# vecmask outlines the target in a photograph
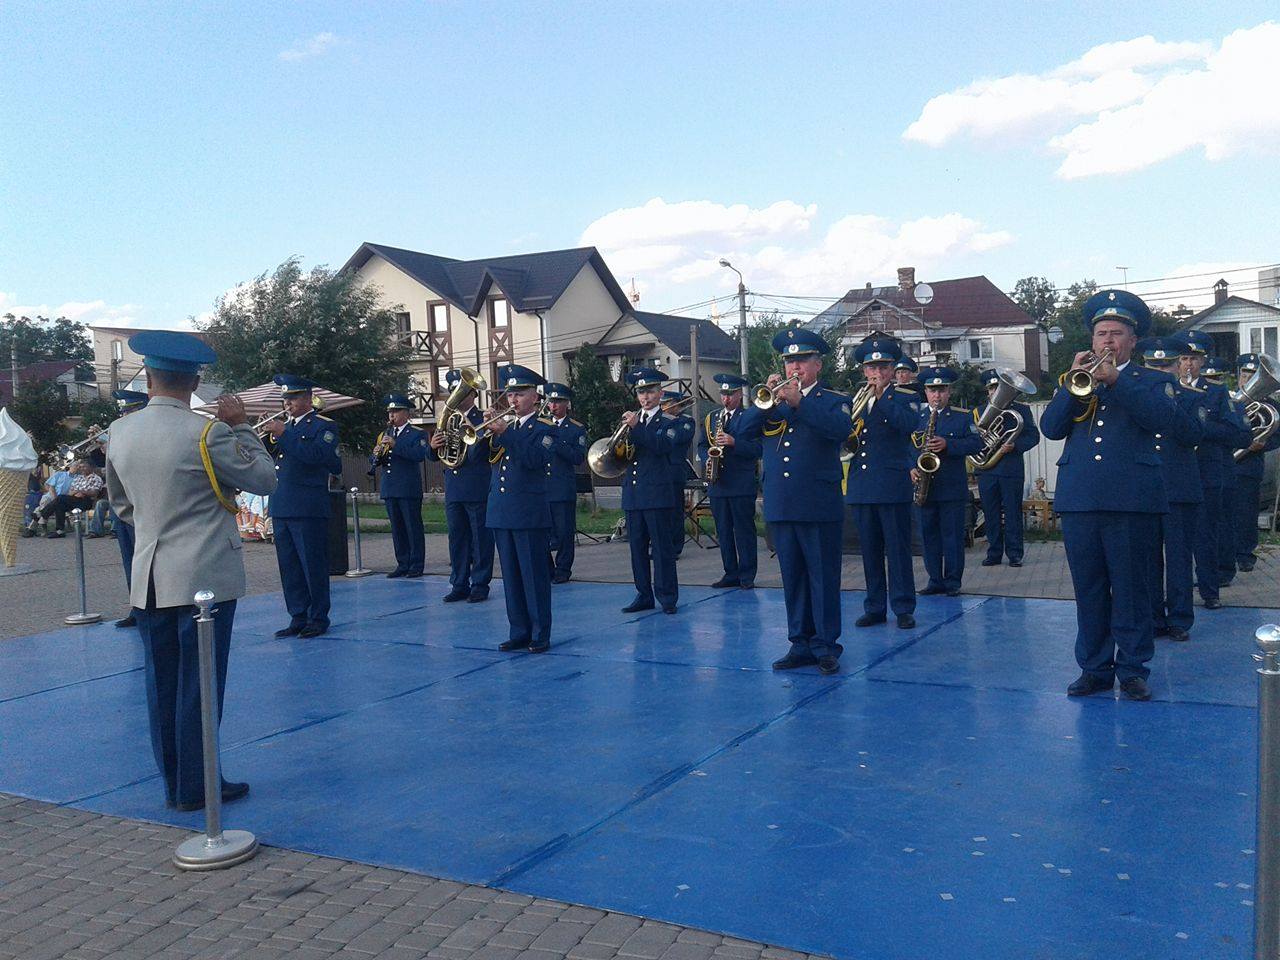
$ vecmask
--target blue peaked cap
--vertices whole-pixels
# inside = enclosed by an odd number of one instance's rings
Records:
[[[1100,320],[1117,320],[1131,327],[1139,337],[1146,336],[1151,326],[1151,316],[1150,309],[1141,298],[1125,290],[1115,289],[1108,289],[1097,292],[1086,301],[1082,309],[1083,318],[1091,330]]]
[[[923,386],[948,386],[954,383],[958,378],[957,372],[951,368],[938,366],[926,367],[920,371],[919,380]]]
[[[1258,353],[1246,353],[1241,355],[1237,359],[1237,365],[1241,370],[1250,369],[1256,370],[1260,364]]]
[[[830,348],[826,341],[818,334],[812,331],[796,327],[789,327],[778,332],[772,340],[772,348],[785,358],[828,353]]]
[[[1183,347],[1176,337],[1151,337],[1139,342],[1138,346],[1140,353],[1144,360],[1151,360],[1164,363],[1176,361],[1182,354]]]
[[[149,400],[149,395],[143,392],[125,389],[117,389],[112,392],[113,399],[117,401],[118,408],[123,411],[136,407],[140,408],[146,406]]]
[[[1200,330],[1185,330],[1175,337],[1184,349],[1184,354],[1188,353],[1206,356],[1213,350],[1213,340],[1209,334]]]
[[[216,353],[206,342],[191,334],[172,331],[145,331],[129,337],[128,346],[133,352],[143,356],[144,365],[154,369],[180,373],[199,373],[201,366],[216,362]]]
[[[918,365],[914,360],[906,356],[900,358],[895,365],[895,370],[902,369],[910,370],[914,373],[919,371]]]
[[[544,387],[543,392],[544,398],[548,400],[562,400],[571,401],[573,398],[573,390],[565,384],[557,382],[547,382]]]
[[[747,379],[737,374],[728,374],[722,373],[714,375],[713,380],[720,385],[722,393],[730,393],[746,387],[750,384]]]
[[[531,369],[522,365],[510,364],[498,368],[499,388],[504,390],[517,389],[542,386],[545,382],[543,377]]]
[[[660,386],[666,379],[661,372],[654,368],[648,367],[637,367],[629,371],[626,378],[629,385],[634,389]]]
[[[408,410],[412,409],[412,405],[407,396],[399,393],[392,393],[386,396],[386,408],[389,410],[401,409]]]
[[[305,392],[314,389],[317,385],[312,381],[302,377],[290,374],[278,374],[273,378],[273,382],[280,386],[282,394]]]
[[[984,386],[989,386],[999,380],[999,371],[995,368],[988,368],[981,373],[981,380]]]
[[[1205,376],[1221,376],[1230,372],[1230,365],[1225,362],[1222,358],[1214,357],[1209,357],[1203,362],[1201,373]]]
[[[862,341],[854,351],[854,360],[858,363],[886,362],[895,363],[902,358],[901,349],[897,341],[891,338],[873,336]]]

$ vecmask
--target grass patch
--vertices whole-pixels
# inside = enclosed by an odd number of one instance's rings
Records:
[[[577,528],[581,531],[595,535],[601,535],[611,532],[623,512],[619,510],[600,509],[593,514],[589,507],[580,506],[577,513]],[[430,533],[447,533],[444,503],[424,502],[422,510],[425,532]],[[361,503],[359,508],[361,519],[387,520],[387,513],[381,503],[375,504]]]

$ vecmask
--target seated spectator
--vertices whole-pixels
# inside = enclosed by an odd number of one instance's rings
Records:
[[[24,510],[22,523],[25,528],[30,522],[35,509],[40,505],[43,485],[38,469],[29,474],[26,497],[24,501]],[[24,534],[30,536],[30,531],[24,529]]]
[[[102,477],[95,472],[87,461],[78,460],[72,465],[66,493],[58,494],[49,502],[41,505],[34,513],[28,529],[34,533],[38,523],[46,522],[51,512],[55,518],[55,531],[47,535],[51,538],[65,537],[65,519],[68,512],[78,509],[89,512],[105,487]],[[55,478],[51,477],[48,486],[53,484]]]

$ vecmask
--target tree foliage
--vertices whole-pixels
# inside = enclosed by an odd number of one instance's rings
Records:
[[[10,415],[18,425],[27,431],[42,462],[51,463],[55,458],[59,446],[71,439],[71,432],[63,421],[75,412],[63,389],[52,380],[21,385],[17,397],[11,401],[8,407]]]
[[[47,361],[73,361],[80,365],[93,364],[93,350],[90,332],[84,324],[61,317],[50,319],[42,316],[30,317],[18,317],[10,313],[0,317],[0,360],[7,366],[11,360],[11,350],[16,341],[18,366]]]
[[[608,363],[596,354],[594,346],[585,342],[576,353],[568,372],[569,386],[574,390],[573,417],[585,425],[588,443],[614,432],[624,411],[635,408],[629,389],[611,378]]]
[[[330,390],[365,400],[363,405],[329,415],[339,424],[343,445],[350,452],[366,452],[386,419],[382,398],[390,391],[402,392],[407,388],[409,347],[396,339],[395,306],[379,306],[379,292],[375,286],[361,284],[352,273],[335,272],[321,266],[304,273],[297,258],[289,258],[268,275],[264,273],[232,294],[218,299],[212,318],[197,327],[206,333],[219,358],[207,376],[234,392],[266,382],[279,373],[290,373],[305,377]]]
[[[1041,327],[1047,329],[1055,315],[1057,307],[1057,292],[1052,282],[1043,277],[1030,276],[1018,280],[1015,286],[1012,300]]]

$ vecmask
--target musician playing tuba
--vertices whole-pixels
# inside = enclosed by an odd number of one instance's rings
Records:
[[[425,563],[425,537],[422,516],[423,490],[422,463],[426,459],[429,447],[426,435],[408,422],[412,405],[406,395],[394,392],[385,399],[389,423],[381,434],[370,459],[391,525],[396,563],[395,569],[387,574],[388,578],[417,578],[423,576]]]
[[[758,462],[762,453],[761,438],[746,435],[742,428],[744,390],[749,384],[746,378],[733,374],[718,374],[713,378],[720,386],[721,409],[708,414],[704,419],[702,435],[698,445],[700,459],[704,462],[704,475],[723,566],[723,576],[711,585],[718,589],[736,587],[752,590],[757,570],[757,550],[755,522]]]
[[[1233,496],[1229,502],[1229,528],[1235,532],[1232,538],[1236,565],[1240,573],[1252,572],[1256,562],[1255,550],[1258,544],[1258,516],[1261,499],[1261,486],[1265,465],[1265,454],[1280,447],[1280,428],[1266,433],[1267,421],[1280,422],[1280,408],[1274,396],[1266,399],[1266,387],[1275,382],[1275,362],[1258,353],[1246,353],[1238,358],[1238,380],[1246,406],[1246,417],[1251,428],[1251,441],[1249,446],[1236,450],[1233,455]],[[1257,400],[1250,394],[1260,394]]]
[[[1014,399],[1018,390],[1025,393],[1035,385],[1029,382],[1020,386],[1016,375],[1002,382],[1002,371],[992,368],[981,375],[988,394],[988,409],[996,407],[1002,391],[1010,394],[990,428],[1000,445],[991,450],[984,448],[989,466],[975,470],[983,513],[987,545],[983,566],[999,565],[1006,555],[1011,567],[1021,567],[1024,555],[1023,498],[1025,481],[1024,454],[1039,444],[1041,438],[1030,409],[1027,405]],[[1005,429],[1005,422],[1014,413],[1021,420],[1016,430]],[[979,435],[984,434],[981,418],[987,414],[985,410],[979,416]]]

